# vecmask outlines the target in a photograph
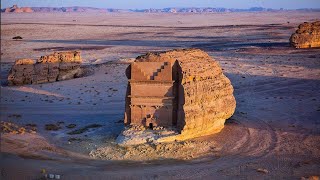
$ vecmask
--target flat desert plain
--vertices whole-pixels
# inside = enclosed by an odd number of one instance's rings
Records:
[[[301,22],[320,20],[320,12],[290,12],[233,13],[189,14],[107,13],[39,13],[1,14],[1,123],[9,122],[20,127],[32,127],[37,133],[1,133],[1,179],[40,179],[46,174],[57,174],[62,179],[296,179],[320,176],[320,49],[297,49],[290,47],[289,38]],[[225,127],[220,133],[183,142],[154,145],[141,145],[124,148],[115,144],[116,137],[123,130],[124,102],[127,81],[124,70],[135,57],[148,52],[168,50],[177,48],[199,48],[205,51],[219,63],[227,77],[231,80],[237,102],[236,113],[226,121]],[[8,86],[6,79],[10,69],[16,59],[25,58],[38,58],[42,55],[65,50],[80,50],[84,61],[83,66],[89,72],[86,77],[46,84],[17,86]],[[23,40],[13,40],[13,36],[21,36]]]

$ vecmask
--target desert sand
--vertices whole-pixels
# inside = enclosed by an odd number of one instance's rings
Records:
[[[1,134],[1,179],[40,179],[45,174],[60,174],[62,179],[299,179],[303,177],[320,176],[320,49],[297,49],[290,47],[289,38],[301,22],[320,20],[320,12],[293,12],[185,14],[106,13],[49,13],[1,14],[1,121],[12,123],[25,128],[36,127],[36,133],[25,130]],[[186,141],[167,144],[134,146],[129,148],[118,147],[115,143],[116,136],[123,130],[124,97],[126,92],[127,79],[124,72],[131,61],[137,56],[148,52],[190,47],[203,49],[220,64],[225,75],[231,80],[237,105],[235,114],[227,120],[224,128],[220,133]],[[6,80],[9,71],[15,60],[22,58],[34,58],[62,50],[80,50],[84,61],[83,67],[90,72],[88,76],[65,81],[45,84],[17,86],[8,86]],[[21,36],[23,40],[12,40],[16,36]]]

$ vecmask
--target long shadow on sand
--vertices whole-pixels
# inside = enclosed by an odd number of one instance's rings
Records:
[[[222,51],[232,49],[236,49],[246,47],[253,47],[251,46],[267,48],[268,47],[289,47],[289,42],[262,42],[242,43],[237,40],[235,42],[231,40],[231,41],[220,40],[211,42],[203,43],[195,43],[198,41],[170,41],[148,40],[26,40],[26,42],[47,43],[75,44],[91,45],[118,46],[128,46],[159,47],[184,48],[189,47],[202,49],[206,51]]]

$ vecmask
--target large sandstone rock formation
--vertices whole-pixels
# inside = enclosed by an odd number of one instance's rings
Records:
[[[196,49],[185,49],[181,50],[174,50],[166,52],[154,53],[150,53],[136,58],[135,62],[129,66],[126,73],[129,80],[126,102],[126,115],[125,124],[135,126],[137,121],[135,119],[135,124],[130,123],[128,117],[132,111],[132,106],[130,100],[132,99],[130,85],[133,82],[132,77],[131,66],[142,66],[137,62],[163,62],[172,66],[172,70],[173,90],[173,103],[169,103],[170,108],[165,109],[173,109],[173,126],[177,129],[178,135],[170,135],[164,138],[160,136],[158,142],[162,142],[174,140],[182,140],[216,133],[222,130],[224,126],[225,120],[232,116],[236,107],[236,102],[233,93],[233,88],[229,79],[223,73],[218,63],[202,50]],[[134,133],[127,129],[118,139],[123,142],[125,141],[129,142],[128,138],[134,138]],[[144,108],[151,102],[157,102],[153,101],[149,99],[147,105],[142,107],[142,113],[149,110]],[[134,101],[142,103],[143,97],[139,100]],[[152,85],[151,80],[144,81]],[[157,81],[156,83],[166,83]],[[161,91],[161,87],[158,87],[159,91]],[[160,119],[158,122],[165,121]],[[140,132],[139,138],[142,137]],[[135,81],[133,83],[140,83]],[[160,72],[158,69],[158,75]],[[129,133],[131,135],[125,135]]]
[[[76,51],[71,52],[54,52],[53,54],[45,56],[41,56],[36,62],[31,59],[20,59],[16,61],[9,73],[8,80],[9,85],[37,84],[65,80],[74,78],[80,76],[82,72],[80,66],[82,62],[80,52]]]
[[[4,12],[10,13],[9,12],[17,13],[21,13],[25,12],[29,13],[34,11],[29,7],[24,7],[20,8],[16,5],[12,5],[14,6],[5,9]]]
[[[300,24],[297,31],[291,36],[290,41],[291,45],[297,48],[307,48],[320,47],[320,21],[315,21],[317,22],[310,23],[306,22],[302,24]]]

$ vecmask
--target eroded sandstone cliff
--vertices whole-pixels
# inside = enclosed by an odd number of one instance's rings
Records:
[[[225,120],[232,116],[236,107],[236,102],[233,93],[233,88],[230,81],[223,73],[221,68],[218,63],[202,50],[196,49],[184,49],[180,50],[175,50],[157,53],[150,53],[138,57],[134,62],[169,62],[172,66],[172,73],[173,81],[177,83],[176,100],[177,106],[176,125],[179,135],[169,136],[164,138],[160,136],[158,142],[174,140],[182,140],[216,133],[222,130],[224,126]],[[126,72],[129,79],[130,79],[130,66]],[[129,112],[127,108],[130,108],[126,102],[126,112]]]
[[[20,59],[16,61],[9,73],[8,80],[8,84],[11,85],[36,84],[65,80],[74,78],[80,76],[82,72],[80,66],[82,62],[80,52],[76,51],[71,52],[55,52],[52,54],[40,57],[37,61],[30,59]]]
[[[297,48],[309,48],[320,47],[320,21],[315,21],[317,22],[310,23],[306,22],[302,24],[300,24],[297,31],[291,36],[290,41],[291,45]]]

